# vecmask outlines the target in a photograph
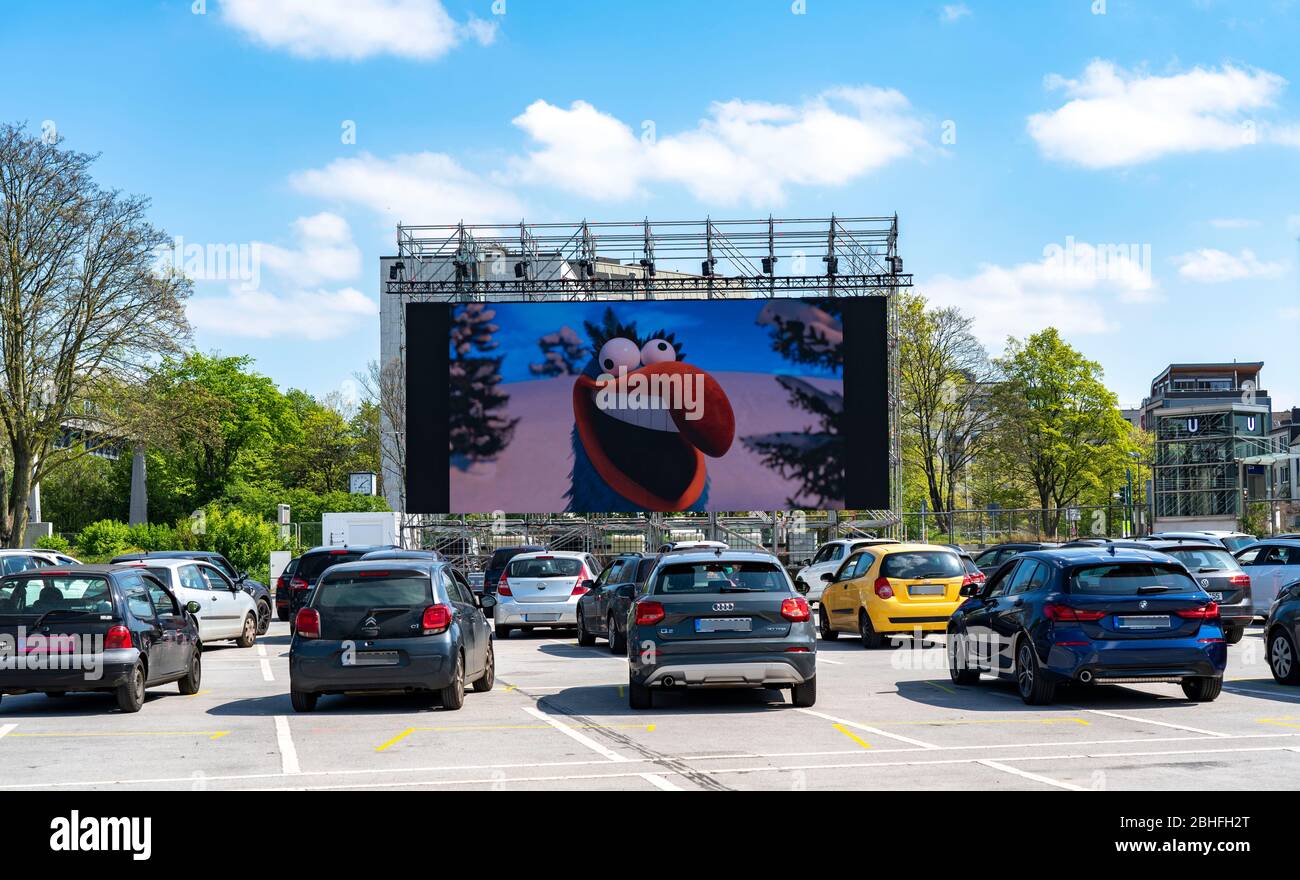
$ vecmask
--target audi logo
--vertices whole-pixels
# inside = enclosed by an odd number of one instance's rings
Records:
[[[721,612],[724,611],[731,611],[735,610],[735,604],[728,602],[719,602],[721,603],[716,603],[712,606],[712,610]]]

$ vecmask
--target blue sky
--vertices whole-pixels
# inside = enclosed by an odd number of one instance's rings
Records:
[[[200,279],[190,313],[200,349],[250,354],[275,381],[321,394],[335,389],[378,354],[378,255],[394,251],[394,224],[482,220],[860,214],[900,214],[902,253],[923,294],[968,311],[991,349],[1050,323],[1101,365],[1124,404],[1137,404],[1157,370],[1170,361],[1261,359],[1276,405],[1300,405],[1300,52],[1300,6],[1290,0],[1060,0],[1056,2],[875,3],[823,0],[576,2],[549,0],[411,0],[58,3],[9,1],[0,40],[6,75],[0,119],[54,127],[72,148],[103,154],[95,172],[104,184],[153,197],[153,220],[187,243],[259,244],[262,257],[255,291],[224,279]]]

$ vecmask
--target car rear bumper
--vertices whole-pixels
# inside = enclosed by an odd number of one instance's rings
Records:
[[[631,655],[629,673],[633,683],[667,687],[667,679],[672,679],[672,686],[703,687],[781,687],[806,682],[816,674],[816,636],[811,624],[796,624],[790,638],[775,640],[739,640],[711,644],[696,642],[671,643],[659,642],[654,652],[639,651]],[[629,634],[630,643],[641,644],[636,632]]]
[[[1234,625],[1247,625],[1252,622],[1257,615],[1250,597],[1235,604],[1219,606],[1221,620]]]
[[[333,693],[371,691],[414,691],[437,690],[450,685],[453,674],[455,645],[447,634],[420,638],[377,640],[370,642],[346,642],[339,640],[295,638],[290,651],[290,690],[311,693]],[[397,652],[397,665],[365,665],[363,655],[372,652]]]
[[[493,620],[498,625],[528,626],[539,625],[544,626],[577,625],[577,597],[573,597],[572,601],[554,602],[517,602],[498,596],[498,602],[493,609]]]
[[[919,629],[924,632],[944,632],[952,615],[964,600],[933,602],[901,602],[896,599],[870,601],[866,610],[876,633],[909,633]]]
[[[0,661],[0,694],[17,694],[26,692],[103,690],[116,688],[127,680],[140,656],[137,648],[108,650],[100,654],[80,654],[58,655],[49,659],[58,663],[47,668],[37,668],[33,662],[19,667],[14,660]]]
[[[1227,644],[1221,640],[1203,643],[1185,640],[1098,641],[1082,646],[1052,645],[1044,669],[1058,678],[1079,681],[1087,679],[1097,683],[1110,681],[1173,680],[1189,677],[1217,677],[1223,674],[1227,661]]]

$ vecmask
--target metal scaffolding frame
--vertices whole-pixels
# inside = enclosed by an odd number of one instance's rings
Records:
[[[913,286],[898,250],[898,216],[835,217],[824,218],[769,218],[555,223],[398,225],[396,257],[386,260],[385,293],[409,302],[502,302],[607,299],[694,299],[886,296],[887,323],[891,510],[856,512],[797,511],[783,514],[804,523],[811,534],[892,534],[899,531],[902,502],[898,292]],[[653,516],[576,517],[571,515],[527,517],[509,523],[529,526],[528,536],[545,535],[550,547],[576,542],[593,554],[611,553],[611,534],[638,534],[651,551],[674,528],[698,531],[702,520],[708,534],[736,538],[762,528],[758,515]],[[438,549],[473,570],[481,566],[492,535],[515,534],[501,531],[503,520],[484,522],[466,516],[407,516],[405,529],[411,545]],[[767,514],[767,540],[744,539],[780,553],[784,527],[771,525],[776,514]],[[401,359],[405,358],[405,308],[400,308]]]

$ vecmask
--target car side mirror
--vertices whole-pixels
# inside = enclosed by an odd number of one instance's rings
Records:
[[[192,615],[198,615],[201,610],[201,605],[195,601],[188,601],[184,607],[186,612]]]
[[[796,580],[795,585],[796,591],[802,595],[806,595],[809,591],[810,588],[801,580]]]
[[[494,594],[484,593],[478,596],[478,606],[482,609],[490,609],[496,606],[497,602],[497,598]]]
[[[589,591],[595,589],[596,584],[594,580],[589,579],[581,580],[580,587],[583,589]]]
[[[959,596],[966,597],[974,597],[979,595],[982,590],[982,586],[975,584],[969,584],[961,587],[959,591]]]
[[[833,582],[835,579],[835,574],[832,572],[826,572],[821,575],[821,580],[825,582]]]
[[[812,562],[811,558],[806,558],[797,563],[801,566],[809,566]]]

